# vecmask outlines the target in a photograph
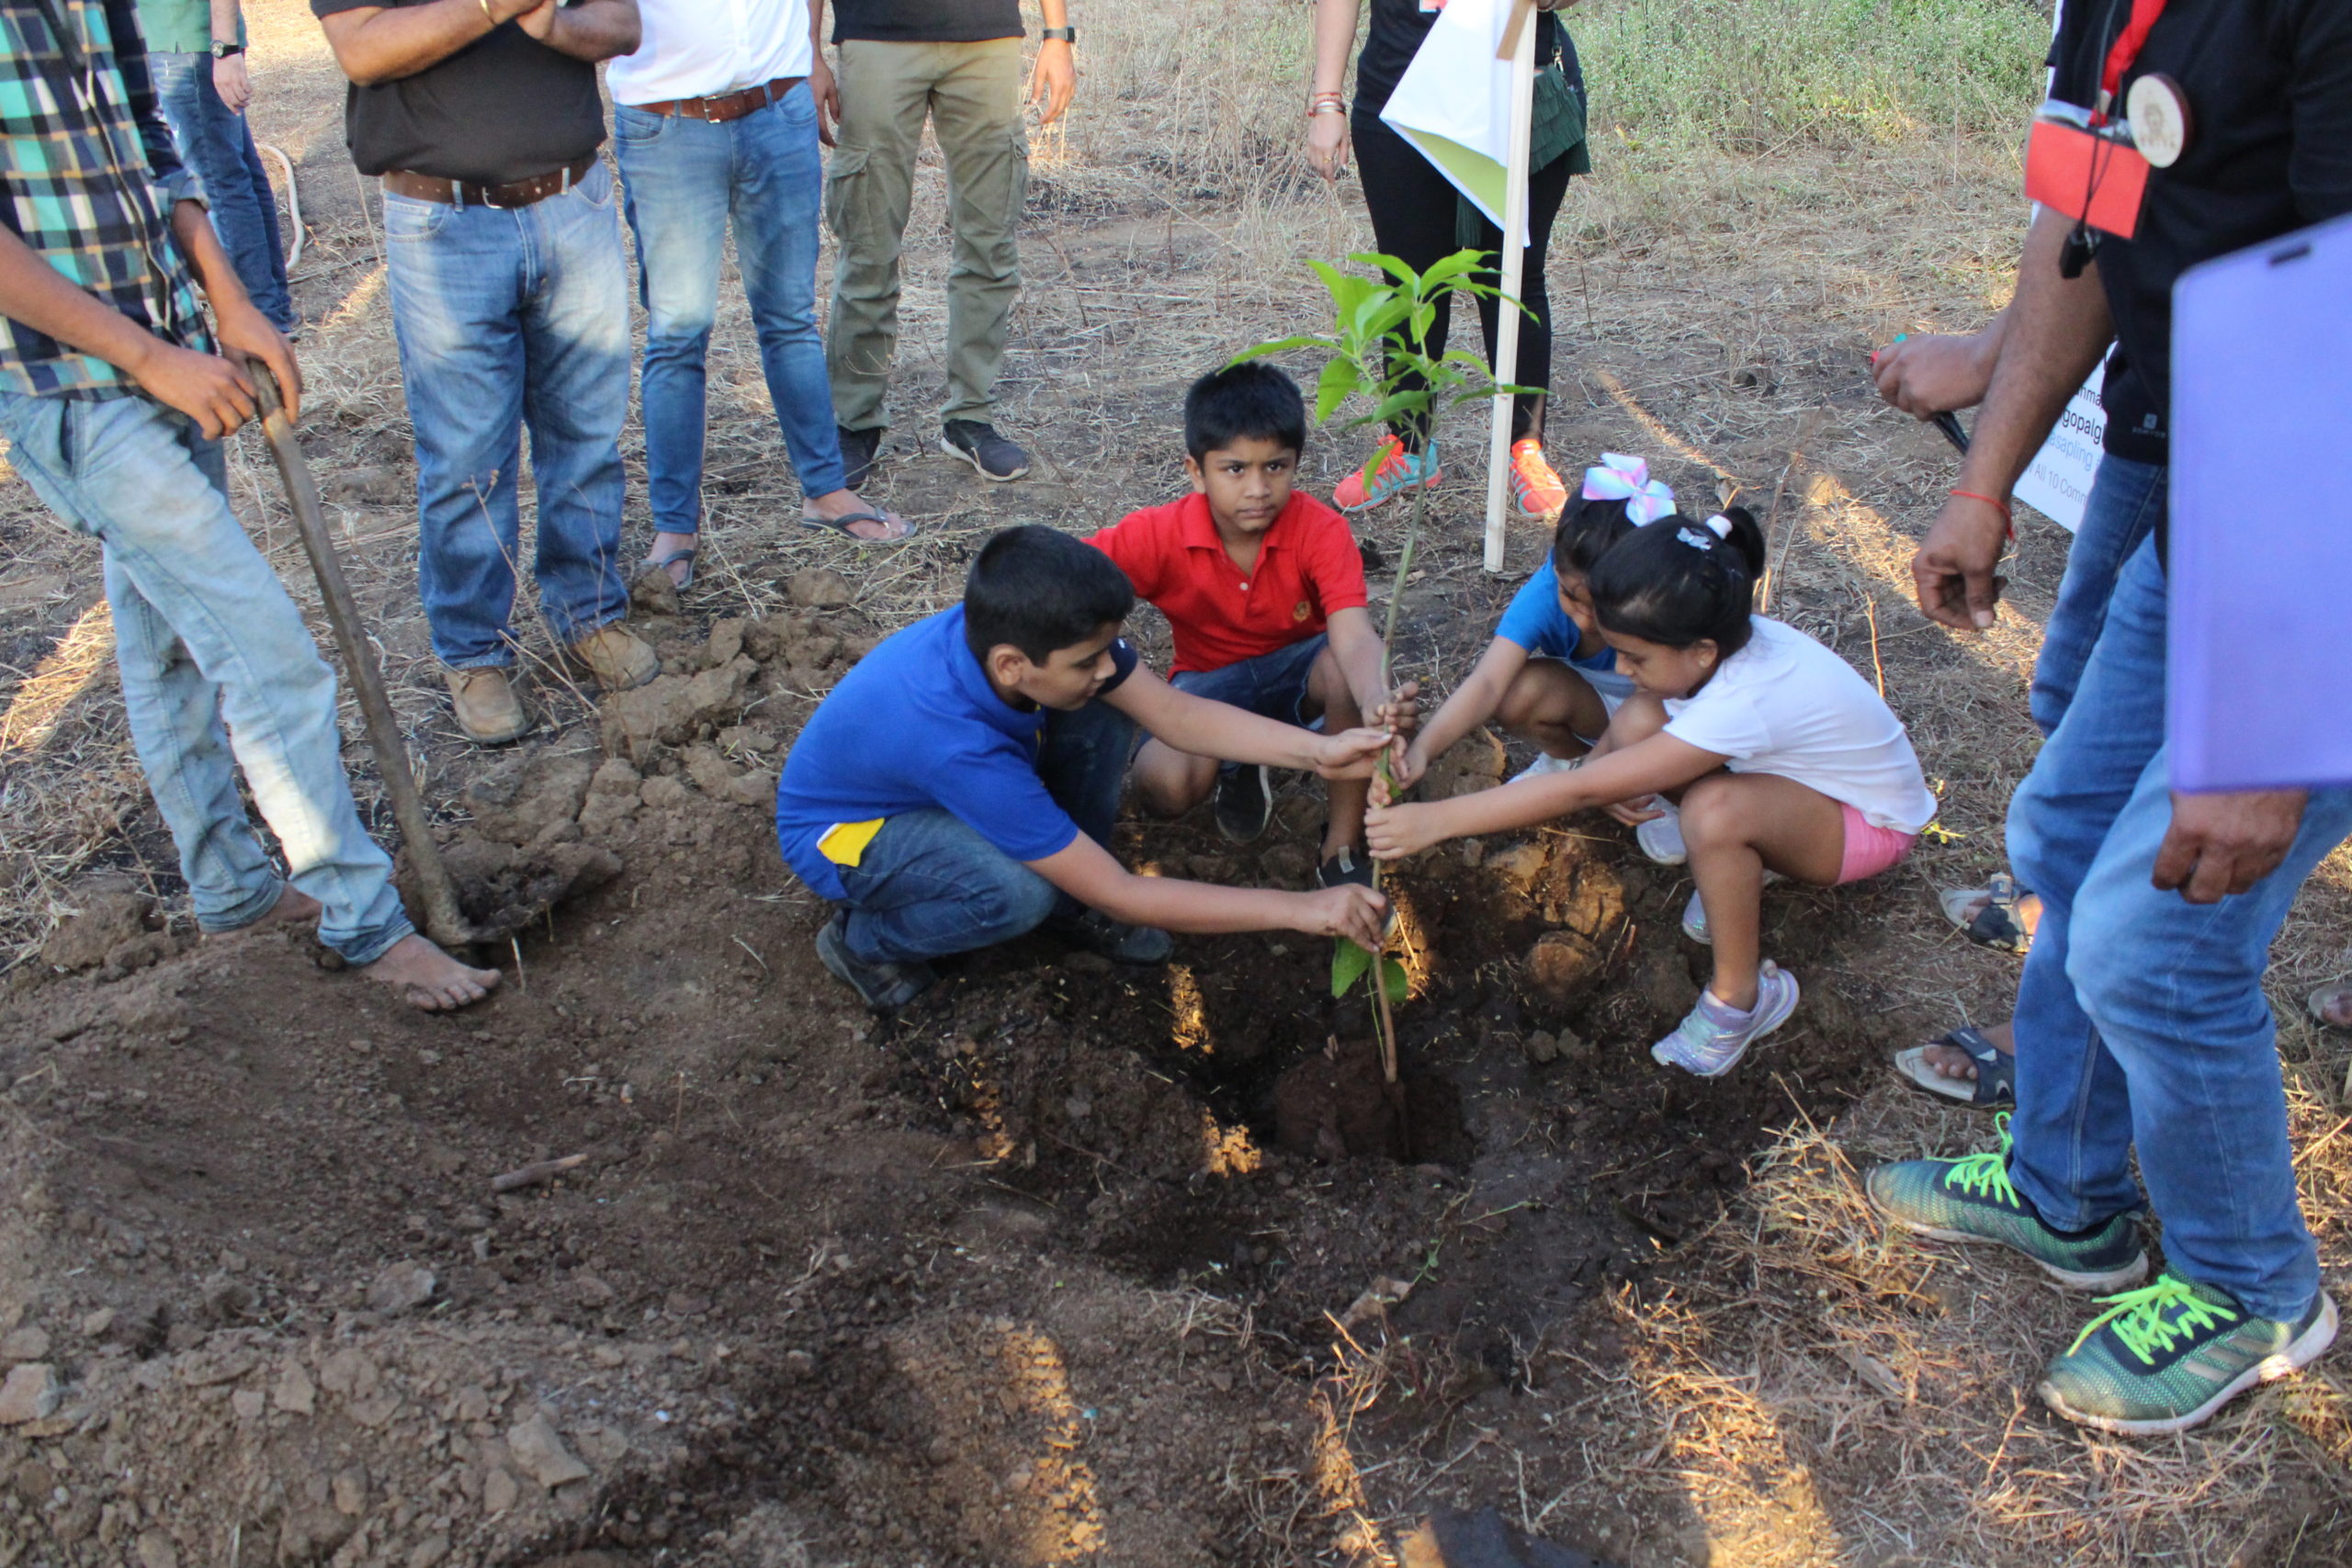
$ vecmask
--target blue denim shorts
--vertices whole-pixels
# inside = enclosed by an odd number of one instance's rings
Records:
[[[1307,639],[1215,670],[1181,671],[1172,675],[1170,683],[1182,692],[1236,706],[1263,716],[1295,725],[1304,725],[1309,676],[1316,660],[1327,645],[1328,634],[1318,634]]]

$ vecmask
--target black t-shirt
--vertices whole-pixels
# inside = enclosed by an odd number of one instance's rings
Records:
[[[1375,116],[1385,106],[1437,17],[1437,11],[1422,11],[1419,0],[1370,0],[1370,25],[1356,64],[1356,106]],[[1581,91],[1582,80],[1574,50],[1552,12],[1540,12],[1535,50],[1539,68],[1552,61],[1555,53],[1562,53],[1568,80]]]
[[[594,65],[544,46],[510,21],[439,62],[407,77],[373,85],[351,85],[346,100],[346,140],[360,173],[372,175],[398,169],[477,184],[506,184],[547,174],[597,150],[605,137],[604,113]],[[315,15],[322,17],[364,6],[401,6],[427,0],[310,0]]]
[[[904,42],[972,42],[1025,36],[1018,0],[835,0],[833,40],[856,39]]]
[[[2096,258],[2120,344],[2106,378],[2107,450],[2121,457],[2156,464],[2167,462],[2172,288],[2178,276],[2196,264],[2352,209],[2352,4],[2345,0],[2171,0],[2119,87],[2118,101],[2140,74],[2160,72],[2180,84],[2190,105],[2192,133],[2181,158],[2170,168],[2153,170],[2134,239],[2101,238]],[[2085,107],[2095,104],[2108,48],[2129,20],[2132,0],[2068,0],[2052,52],[2052,97]]]

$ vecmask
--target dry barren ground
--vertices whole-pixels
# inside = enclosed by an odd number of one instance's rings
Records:
[[[2003,296],[2021,214],[2007,141],[1951,130],[1691,154],[1611,130],[1602,54],[1600,173],[1572,194],[1551,281],[1564,343],[1549,446],[1564,469],[1605,448],[1643,452],[1687,497],[1734,485],[1776,515],[1775,608],[1883,679],[1944,798],[1943,834],[1897,874],[1853,890],[1773,894],[1767,948],[1807,987],[1800,1019],[1724,1083],[1664,1077],[1643,1051],[1696,989],[1674,918],[1689,890],[1610,824],[1577,823],[1431,855],[1406,873],[1409,1134],[1365,1090],[1362,1009],[1329,1000],[1319,946],[1261,937],[1183,941],[1166,972],[1121,973],[1039,942],[975,957],[901,1020],[871,1021],[813,960],[817,906],[780,868],[763,807],[797,724],[870,639],[950,601],[976,542],[1011,521],[1086,529],[1176,490],[1181,388],[1241,345],[1312,321],[1305,257],[1363,248],[1360,201],[1303,182],[1288,145],[1302,8],[1185,2],[1095,16],[1080,110],[1039,142],[1006,421],[1047,458],[1029,481],[990,491],[926,446],[944,310],[942,186],[928,169],[911,233],[906,354],[882,494],[926,529],[897,550],[804,538],[738,298],[714,357],[713,520],[695,591],[639,606],[671,677],[601,709],[544,668],[532,696],[548,723],[517,756],[469,751],[443,714],[414,599],[411,457],[373,225],[339,142],[339,85],[303,6],[256,4],[258,128],[295,163],[312,235],[297,277],[312,389],[304,431],[453,854],[509,887],[554,864],[607,878],[508,944],[500,998],[456,1021],[412,1017],[286,937],[194,942],[168,847],[127,748],[94,551],[56,530],[19,482],[0,491],[0,1353],[34,1418],[0,1428],[0,1564],[965,1564],[1396,1563],[1430,1509],[1476,1507],[1619,1564],[2321,1564],[2352,1560],[2352,1396],[2327,1364],[2176,1442],[2109,1442],[2054,1424],[2022,1392],[2081,1314],[2002,1261],[1937,1255],[1883,1235],[1857,1200],[1856,1164],[1983,1139],[1989,1128],[1891,1087],[1885,1052],[1962,1016],[1997,1020],[2014,970],[1943,927],[1931,891],[1998,868],[2002,804],[2032,754],[2022,691],[2065,540],[2029,523],[2003,627],[1963,642],[1906,609],[1907,549],[1950,479],[1949,452],[1869,395],[1862,355],[1894,331],[1970,327]],[[2352,887],[2339,856],[2290,922],[2275,976],[2306,1194],[2333,1286],[2352,1284],[2352,1049],[2301,1021],[2299,995],[2346,967]],[[1544,539],[1519,532],[1506,577],[1481,573],[1466,469],[1407,596],[1402,664],[1443,687],[1464,670]],[[1297,885],[1320,803],[1294,780],[1267,840],[1237,852],[1200,821],[1129,828],[1131,858],[1171,874]],[[232,462],[238,506],[306,605],[315,600],[257,446]],[[1479,788],[1507,759],[1470,745],[1442,787]],[[1361,455],[1346,432],[1308,455],[1318,490]],[[494,1176],[578,1154],[554,1179],[495,1191]],[[365,805],[390,832],[367,750],[352,745]]]

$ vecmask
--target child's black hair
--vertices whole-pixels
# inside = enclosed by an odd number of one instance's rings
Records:
[[[1124,570],[1103,552],[1076,537],[1042,525],[1007,527],[991,536],[978,553],[968,571],[964,599],[967,641],[974,653],[984,660],[991,648],[1007,643],[1041,666],[1054,651],[1079,644],[1099,634],[1104,626],[1124,621],[1134,608],[1134,591]]]
[[[1589,577],[1595,563],[1615,544],[1631,536],[1637,527],[1626,516],[1626,501],[1623,498],[1578,498],[1564,512],[1555,532],[1550,555],[1556,573],[1561,576]]]
[[[1753,585],[1764,568],[1765,549],[1761,529],[1747,509],[1733,507],[1720,514],[1728,525],[1728,534],[1720,537],[1708,523],[1675,514],[1640,527],[1600,557],[1589,574],[1589,591],[1599,622],[1606,631],[1678,649],[1712,639],[1722,658],[1728,658],[1748,641]]]
[[[1265,362],[1251,360],[1227,367],[1197,379],[1187,392],[1184,409],[1186,451],[1197,463],[1210,452],[1228,447],[1238,438],[1267,439],[1295,451],[1304,451],[1307,418],[1300,388],[1284,371]]]

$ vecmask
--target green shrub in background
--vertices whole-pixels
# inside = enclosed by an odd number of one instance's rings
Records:
[[[2051,20],[2044,0],[1587,0],[1565,15],[1577,44],[1589,86],[1595,135],[1659,147],[1756,152],[1799,141],[1839,147],[1897,141],[1917,131],[2012,132],[2041,96]],[[1607,158],[1606,140],[1594,152]]]

